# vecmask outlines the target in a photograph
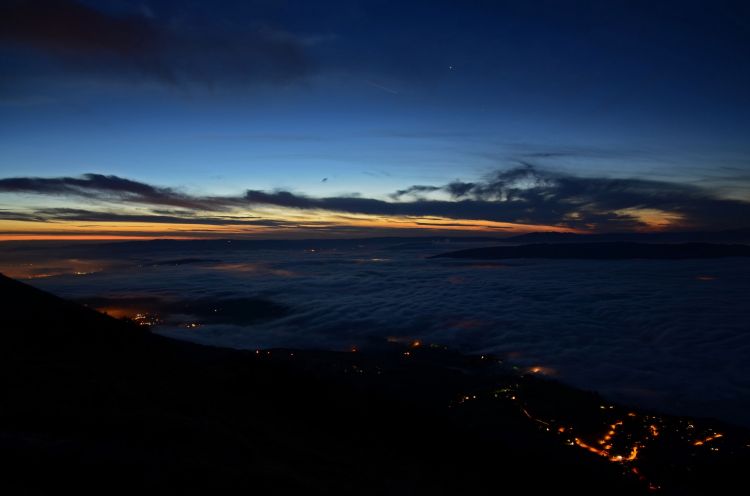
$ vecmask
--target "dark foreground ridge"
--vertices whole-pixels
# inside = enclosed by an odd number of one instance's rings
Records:
[[[413,343],[379,351],[346,353],[284,350],[241,351],[206,347],[163,338],[127,321],[117,320],[0,276],[2,397],[0,407],[0,488],[6,494],[66,490],[108,492],[116,490],[212,493],[251,491],[255,494],[497,494],[517,490],[527,494],[639,494],[657,490],[660,494],[706,494],[743,480],[748,461],[747,431],[715,422],[662,416],[609,404],[595,394],[578,391],[537,377],[537,370],[516,371],[490,356],[467,357],[436,346]]]
[[[735,244],[731,245],[700,243],[660,244],[625,242],[587,242],[580,243],[530,244],[515,246],[501,246],[467,249],[436,255],[430,258],[502,259],[519,258],[576,259],[617,260],[622,259],[653,259],[666,260],[699,259],[733,257],[750,257],[750,246]]]

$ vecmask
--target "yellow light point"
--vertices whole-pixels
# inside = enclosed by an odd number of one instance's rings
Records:
[[[416,340],[412,342],[411,345],[413,348],[417,348],[421,346],[422,345],[421,341],[417,340]]]
[[[649,426],[649,429],[653,437],[657,437],[659,436],[659,432],[656,426],[652,424],[652,425]]]

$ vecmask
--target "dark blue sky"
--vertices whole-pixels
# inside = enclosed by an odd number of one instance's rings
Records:
[[[315,199],[360,197],[379,201],[419,203],[468,200],[490,202],[487,214],[418,209],[419,215],[605,230],[643,227],[656,215],[662,227],[735,227],[743,224],[750,183],[750,5],[740,2],[390,1],[323,2],[266,0],[236,2],[144,1],[4,0],[0,9],[0,112],[0,177],[76,178],[85,173],[112,175],[198,197],[246,196],[245,191],[286,191]],[[633,197],[604,208],[600,191],[589,193],[580,226],[567,209],[521,215],[515,209],[500,215],[508,195],[460,197],[443,188],[453,181],[495,184],[499,173],[526,169],[521,185],[545,196],[561,177],[582,181],[621,180],[616,189],[640,183]],[[41,208],[70,208],[112,212],[111,194],[43,191],[10,183],[0,187],[0,209],[37,217],[37,221],[56,221],[39,213]],[[697,220],[692,210],[707,211],[695,198],[733,205]],[[388,196],[413,185],[432,185],[436,190],[405,199]],[[666,206],[652,199],[678,185],[683,196]],[[141,214],[159,214],[149,202],[136,202]],[[581,194],[576,192],[559,200],[569,207]],[[29,228],[15,226],[3,223],[5,233]],[[337,213],[374,214],[346,207]],[[263,207],[289,208],[275,201]]]

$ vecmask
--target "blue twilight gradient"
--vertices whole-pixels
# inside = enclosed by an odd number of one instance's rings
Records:
[[[5,76],[0,88],[0,176],[64,176],[93,171],[215,194],[237,193],[243,189],[289,189],[315,195],[357,193],[377,198],[410,184],[442,184],[458,178],[469,180],[497,168],[529,162],[583,175],[606,175],[699,183],[736,198],[748,199],[750,176],[750,10],[742,2],[398,2],[376,1],[309,2],[259,0],[231,2],[123,1],[43,1],[65,8],[86,6],[106,19],[125,19],[147,27],[157,40],[174,37],[172,46],[149,45],[120,52],[101,47],[109,41],[58,39],[37,26],[32,37],[12,34],[0,36],[0,66]],[[249,57],[248,66],[234,64]]]

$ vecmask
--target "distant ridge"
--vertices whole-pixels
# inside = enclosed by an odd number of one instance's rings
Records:
[[[744,229],[717,231],[680,232],[637,232],[603,233],[582,234],[567,232],[536,232],[503,238],[498,241],[514,243],[571,243],[594,242],[638,242],[661,243],[750,243],[750,228]]]
[[[429,258],[501,259],[522,258],[570,259],[589,259],[606,260],[629,259],[654,259],[665,260],[698,259],[733,257],[750,257],[750,245],[731,245],[700,243],[665,244],[645,243],[619,242],[604,243],[602,242],[572,243],[542,244],[531,244],[516,246],[502,246],[467,249],[435,255]]]

